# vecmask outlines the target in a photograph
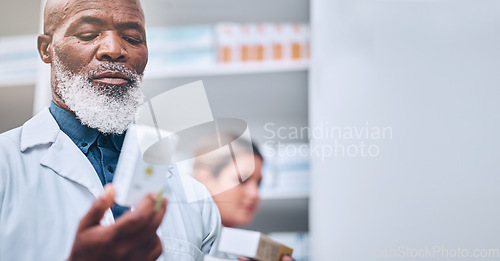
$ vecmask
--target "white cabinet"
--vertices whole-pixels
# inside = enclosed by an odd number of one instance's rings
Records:
[[[500,67],[499,1],[375,1],[353,0],[314,0],[312,13],[315,32],[313,39],[313,61],[311,65],[310,107],[311,127],[320,127],[328,122],[332,126],[352,128],[368,123],[376,128],[391,126],[393,135],[384,139],[371,138],[362,140],[380,147],[380,154],[375,157],[330,157],[325,160],[317,157],[312,160],[311,219],[312,260],[399,260],[472,259],[481,257],[493,259],[498,257],[500,211],[497,206],[500,195],[499,185],[500,128],[498,99],[500,95],[498,71]],[[312,146],[332,146],[334,141],[324,136],[311,141]],[[343,139],[341,144],[354,144],[361,139]]]

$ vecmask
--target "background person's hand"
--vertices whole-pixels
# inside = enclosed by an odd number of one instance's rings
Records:
[[[69,260],[154,260],[160,256],[162,252],[162,248],[161,241],[155,232],[161,223],[166,210],[167,200],[163,198],[160,209],[155,210],[156,196],[152,194],[147,195],[136,207],[133,212],[128,212],[122,215],[114,224],[107,226],[100,225],[100,221],[104,215],[105,211],[113,205],[115,194],[114,188],[110,185],[106,185],[104,194],[94,202],[90,209],[80,222],[74,241]]]

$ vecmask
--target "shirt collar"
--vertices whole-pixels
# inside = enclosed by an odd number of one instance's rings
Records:
[[[116,150],[121,151],[121,150],[124,140],[125,135],[126,131],[122,134],[121,135],[117,135],[113,134],[111,136],[111,140],[113,145]]]
[[[78,147],[83,153],[87,154],[89,147],[94,143],[95,143],[98,137],[104,135],[97,130],[84,125],[81,122],[78,118],[69,112],[61,108],[52,101],[51,102],[49,109],[59,126],[61,130],[69,136],[70,138]],[[112,143],[116,150],[121,151],[125,134],[119,135],[111,135],[110,140],[111,138]]]

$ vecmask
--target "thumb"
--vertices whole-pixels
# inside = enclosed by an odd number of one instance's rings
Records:
[[[114,200],[115,196],[115,192],[114,188],[111,184],[107,184],[104,188],[104,192],[102,196],[96,199],[91,207],[84,217],[81,220],[78,229],[80,231],[99,224],[103,216],[107,209],[112,207]]]

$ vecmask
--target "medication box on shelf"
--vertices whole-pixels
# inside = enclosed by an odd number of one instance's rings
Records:
[[[307,60],[309,57],[309,26],[305,24],[279,23],[245,23],[241,24],[235,23],[221,23],[216,25],[215,31],[218,56],[217,62],[224,64],[244,63],[267,62],[286,62]]]
[[[267,236],[259,232],[240,229],[230,228],[223,227],[218,247],[218,251],[229,254],[245,258],[250,258],[259,261],[280,261],[282,257],[286,255],[291,256],[293,252],[293,249],[285,245],[278,243]]]
[[[293,255],[292,256],[295,261],[305,261],[309,260],[309,234],[306,232],[275,232],[268,235],[272,239],[278,242],[288,245],[294,249]]]

